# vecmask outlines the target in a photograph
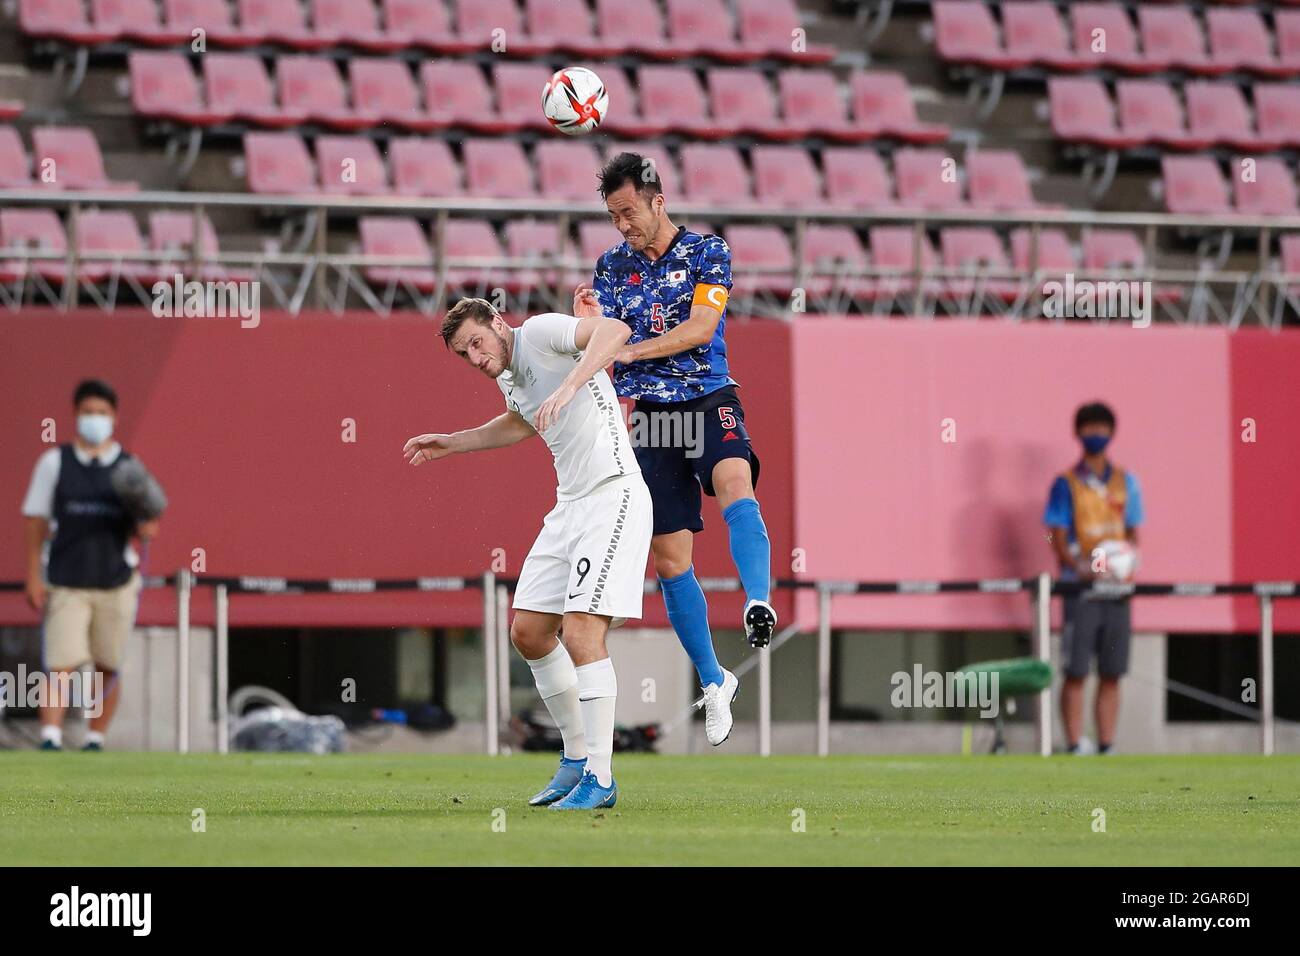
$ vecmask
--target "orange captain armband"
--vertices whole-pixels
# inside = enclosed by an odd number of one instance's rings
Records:
[[[724,285],[699,283],[695,286],[692,301],[692,307],[699,305],[707,306],[715,309],[720,313],[724,312],[728,299],[728,290]]]

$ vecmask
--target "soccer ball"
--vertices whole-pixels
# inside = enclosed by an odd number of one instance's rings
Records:
[[[1106,579],[1125,583],[1132,578],[1138,566],[1138,555],[1136,550],[1128,541],[1112,539],[1100,542],[1096,549],[1102,552],[1105,571],[1101,576]]]
[[[546,83],[542,92],[542,105],[544,113],[552,127],[567,135],[584,135],[593,131],[605,118],[608,108],[608,94],[602,81],[592,70],[578,67],[569,67],[557,71]]]

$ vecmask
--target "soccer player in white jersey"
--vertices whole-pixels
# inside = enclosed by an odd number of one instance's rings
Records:
[[[594,809],[614,806],[618,793],[611,771],[617,679],[604,642],[609,626],[642,615],[643,584],[652,530],[652,501],[634,455],[613,385],[605,369],[630,336],[630,327],[617,320],[602,317],[582,318],[555,313],[535,315],[513,329],[487,300],[469,297],[458,302],[445,316],[441,333],[448,348],[499,384],[508,410],[480,427],[448,434],[422,434],[407,441],[403,454],[413,466],[457,453],[499,448],[539,434],[553,454],[558,497],[521,569],[510,632],[512,643],[529,664],[540,695],[564,738],[562,763],[551,782],[528,802],[557,809]]]

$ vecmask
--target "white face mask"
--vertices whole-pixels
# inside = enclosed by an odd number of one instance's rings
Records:
[[[77,417],[77,428],[79,436],[90,445],[99,445],[111,438],[113,431],[113,417],[103,414],[82,414]]]

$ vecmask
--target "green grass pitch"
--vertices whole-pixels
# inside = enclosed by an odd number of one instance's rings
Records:
[[[1294,865],[1300,861],[1300,757],[885,757],[617,756],[614,769],[621,789],[617,808],[597,813],[562,813],[527,807],[523,801],[549,779],[552,756],[206,755],[12,752],[0,755],[0,859],[9,864],[140,865],[794,864]],[[193,832],[194,810],[203,809],[207,832]],[[1097,809],[1105,813],[1105,833],[1094,831]]]

